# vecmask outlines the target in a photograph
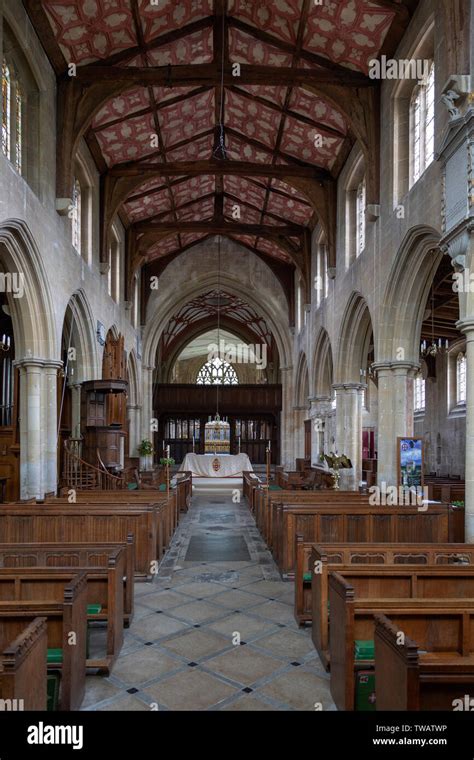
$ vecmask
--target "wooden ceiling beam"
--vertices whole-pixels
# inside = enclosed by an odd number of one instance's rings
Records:
[[[178,162],[170,162],[166,164],[152,164],[136,162],[125,165],[117,165],[108,170],[109,177],[141,177],[143,182],[158,176],[176,176],[185,175],[194,176],[205,174],[220,176],[227,175],[245,175],[278,178],[292,177],[322,181],[332,178],[327,170],[316,167],[295,165],[278,165],[274,166],[256,163],[232,161],[217,161],[211,159],[207,160]]]
[[[303,237],[305,228],[298,225],[288,224],[279,226],[255,224],[246,224],[238,222],[224,222],[212,219],[207,221],[177,222],[141,222],[133,225],[137,234],[145,233],[146,234],[155,233],[168,235],[172,234],[200,232],[212,234],[232,235],[230,234],[255,236],[264,235],[271,237]]]
[[[138,86],[218,86],[222,80],[222,72],[212,63],[198,64],[172,65],[156,67],[82,66],[77,68],[77,81],[84,85],[91,85],[98,82],[113,82],[127,87]],[[371,78],[346,69],[318,69],[298,68],[249,64],[240,64],[240,73],[236,76],[232,63],[224,63],[224,86],[231,86],[240,83],[248,85],[274,85],[292,86],[303,84],[335,84],[348,88],[371,88],[377,85]]]

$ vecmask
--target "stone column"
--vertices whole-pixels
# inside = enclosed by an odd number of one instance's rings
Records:
[[[142,374],[143,390],[143,403],[141,419],[141,439],[153,440],[153,433],[151,429],[151,421],[153,418],[153,381],[155,366],[144,366]]]
[[[457,327],[466,335],[466,357],[467,361],[466,386],[466,440],[465,463],[465,540],[468,544],[474,542],[474,368],[474,317],[458,322]]]
[[[414,378],[419,369],[419,365],[411,362],[399,361],[375,362],[372,366],[377,373],[378,381],[378,430],[377,451],[378,459],[377,463],[378,483],[380,488],[384,482],[387,486],[397,486],[397,437],[412,436],[414,431]]]
[[[311,433],[312,439],[312,464],[321,465],[319,458],[321,452],[320,437],[323,432],[322,450],[328,454],[327,435],[327,417],[331,410],[331,398],[328,396],[310,397],[311,406],[310,415],[312,422],[312,429]]]
[[[42,493],[56,493],[58,484],[58,468],[59,462],[58,441],[57,392],[57,383],[58,371],[62,366],[62,362],[45,360],[43,374],[43,384],[41,396],[42,401],[41,408],[41,439],[42,461]]]
[[[307,407],[297,406],[293,406],[294,424],[294,458],[304,458],[304,439],[305,435],[304,428],[304,422],[309,416],[309,411]]]
[[[129,450],[128,455],[131,457],[137,457],[138,455],[137,447],[140,442],[141,420],[141,413],[142,407],[139,405],[127,405],[127,413],[129,421]]]
[[[37,359],[30,358],[14,363],[19,367],[20,375],[20,499],[41,498],[44,494],[42,487],[42,459],[41,436],[41,401],[42,379],[44,361]]]
[[[293,366],[280,368],[282,387],[282,405],[280,431],[280,463],[286,469],[294,469],[295,464],[294,457],[294,426],[292,410],[293,388],[292,376],[293,370]]]
[[[345,454],[352,461],[352,470],[341,470],[340,488],[344,490],[354,490],[358,489],[362,473],[362,400],[363,390],[367,387],[363,384],[357,383],[345,383],[332,386],[336,393],[336,448],[339,455]]]

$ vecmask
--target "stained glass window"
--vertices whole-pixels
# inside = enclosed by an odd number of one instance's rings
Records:
[[[366,198],[366,183],[365,176],[359,184],[357,190],[357,206],[356,210],[357,222],[357,256],[365,249],[365,235],[366,229],[365,220]]]
[[[434,133],[435,111],[435,74],[434,63],[432,63],[425,81],[417,85],[413,93],[411,102],[412,160],[412,169],[411,184],[415,183],[434,159]]]
[[[414,386],[414,405],[415,411],[421,411],[425,409],[425,381],[421,374],[420,374],[415,377]]]
[[[457,357],[456,370],[456,387],[457,403],[461,403],[466,401],[466,385],[467,363],[466,357],[463,353],[459,353]]]
[[[425,89],[426,102],[425,115],[425,168],[433,162],[434,158],[434,130],[435,108],[435,103],[434,99],[435,93],[434,63],[431,66]]]
[[[22,132],[23,126],[22,122],[23,118],[23,98],[20,86],[17,83],[16,90],[16,130],[15,153],[15,166],[20,175],[22,172],[22,141],[23,137]]]
[[[79,181],[75,180],[73,188],[72,209],[72,243],[77,252],[80,252],[81,248],[81,189]]]
[[[2,65],[2,148],[3,152],[7,158],[10,158],[11,140],[11,70],[4,58]]]
[[[228,362],[221,360],[218,356],[202,366],[197,375],[196,384],[203,385],[238,385],[238,378],[234,368]]]

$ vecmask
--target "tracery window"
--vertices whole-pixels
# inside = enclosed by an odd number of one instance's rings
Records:
[[[81,225],[82,221],[81,210],[81,188],[79,180],[74,180],[72,203],[72,245],[79,254],[81,251]]]
[[[414,386],[414,407],[415,411],[421,411],[425,409],[425,381],[421,374],[419,374],[415,377]]]
[[[435,76],[434,63],[432,63],[425,81],[417,85],[413,92],[411,102],[411,151],[412,155],[411,164],[411,184],[415,184],[434,159],[434,129],[435,107]]]
[[[466,387],[467,365],[467,361],[466,357],[463,353],[459,353],[457,357],[456,364],[456,397],[457,403],[462,403],[466,401]]]
[[[2,60],[2,151],[7,158],[13,162],[16,169],[21,175],[22,172],[23,126],[23,119],[24,101],[21,86],[15,75],[15,71],[5,58]]]
[[[207,362],[202,366],[197,375],[196,384],[203,385],[237,385],[239,381],[235,369],[227,362],[222,360],[218,357]]]
[[[2,151],[7,158],[10,158],[11,132],[11,71],[5,59],[2,61]]]
[[[364,177],[358,186],[357,191],[356,211],[357,241],[357,256],[361,254],[365,247],[366,225],[365,215],[366,205],[366,181]]]

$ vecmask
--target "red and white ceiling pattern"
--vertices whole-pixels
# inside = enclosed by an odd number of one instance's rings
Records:
[[[266,344],[271,349],[273,342],[272,334],[264,318],[259,315],[251,306],[238,297],[225,291],[221,291],[220,295],[214,290],[193,299],[180,309],[169,321],[162,335],[162,358],[166,359],[169,349],[179,336],[188,331],[195,323],[200,322],[208,317],[215,318],[219,309],[221,318],[227,316],[235,322],[242,324],[253,332],[259,342]]]
[[[140,67],[210,63],[214,60],[213,39],[214,0],[121,0],[42,0],[42,4],[65,62],[83,66],[97,62]],[[227,0],[226,31],[230,61],[279,67],[303,66],[320,68],[320,59],[367,74],[369,61],[379,54],[395,15],[388,7],[364,0],[324,0],[323,5],[310,4],[302,35],[299,31],[302,18],[303,0]],[[270,165],[304,164],[332,171],[348,136],[348,126],[341,109],[301,86],[261,85],[239,85],[237,78],[235,87],[224,87],[224,129],[227,160]],[[133,162],[156,164],[210,160],[215,146],[217,88],[134,86],[108,101],[94,116],[90,137],[96,139],[108,168]],[[218,190],[214,177],[161,178],[143,183],[123,205],[131,224],[147,220],[192,222],[212,219],[216,207],[211,196]],[[272,225],[290,223],[307,226],[315,220],[309,200],[281,181],[229,175],[223,178],[225,220],[232,221],[235,203],[240,203],[240,223]],[[251,247],[287,261],[290,257],[270,239],[234,235]],[[156,244],[151,252],[167,255],[193,235],[172,235]],[[169,33],[191,26],[190,32],[171,39]],[[265,40],[257,38],[260,31],[265,32]]]

